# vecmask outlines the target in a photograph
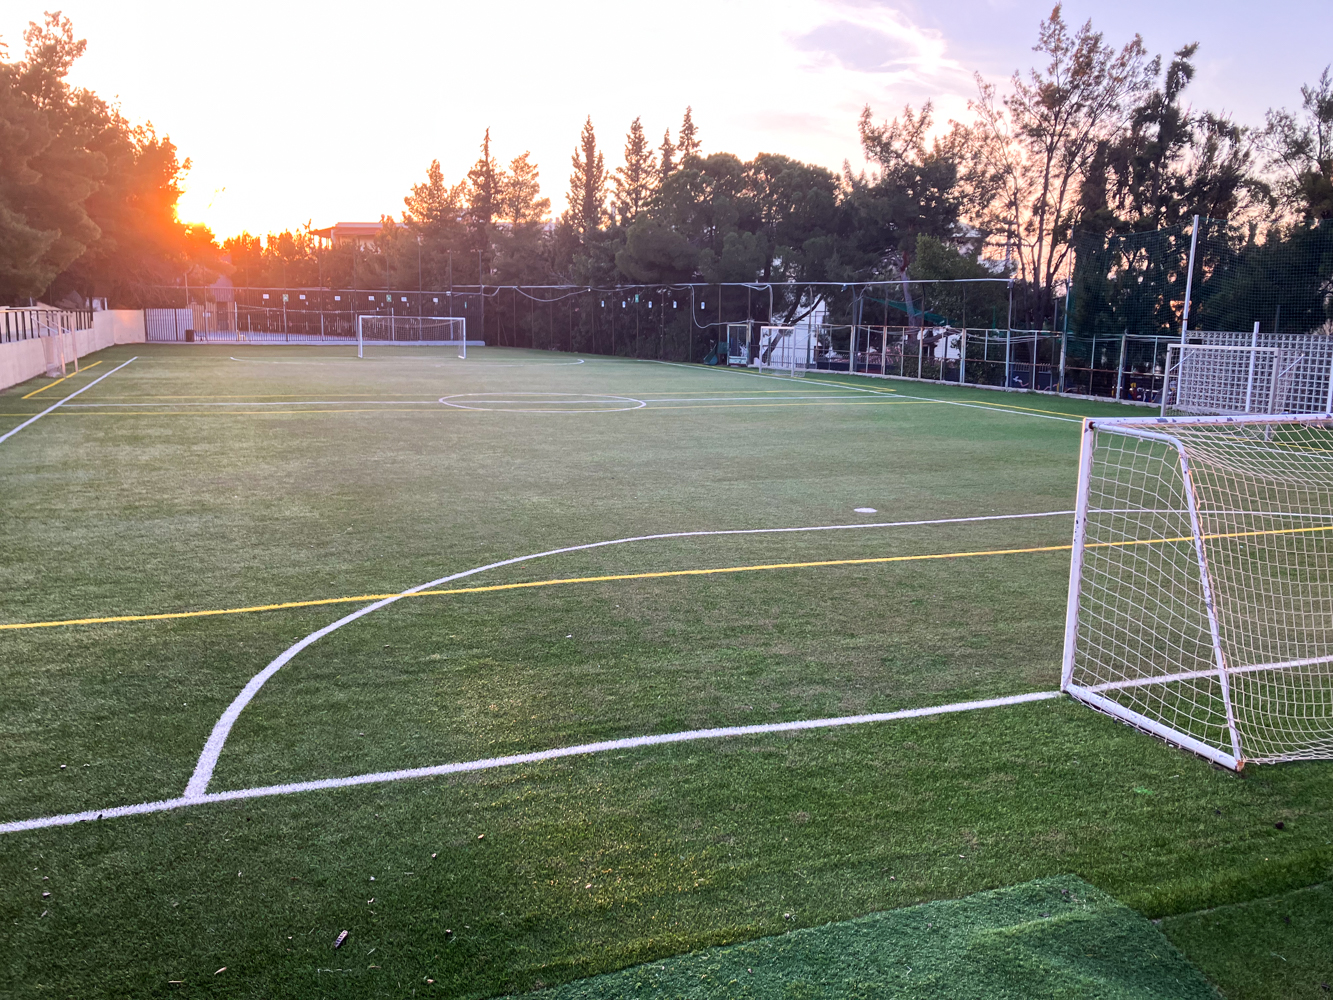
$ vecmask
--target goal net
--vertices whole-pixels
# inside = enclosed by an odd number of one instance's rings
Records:
[[[461,357],[466,357],[466,320],[460,317],[432,317],[368,314],[357,317],[358,357],[363,357],[366,345],[389,344],[435,346],[455,346],[459,348]]]
[[[1195,417],[1088,420],[1084,424],[1061,686],[1071,696],[1118,719],[1233,769],[1252,763],[1333,758],[1333,414],[1312,416]]]

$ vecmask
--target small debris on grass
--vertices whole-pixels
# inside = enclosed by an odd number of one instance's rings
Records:
[[[167,985],[183,985],[185,981],[167,981]]]
[[[62,770],[67,768],[67,765],[63,764],[61,764],[60,767]]]
[[[349,932],[343,929],[337,937],[333,945],[334,949],[338,949],[344,942],[347,939]]]
[[[371,881],[375,881],[375,877],[371,875],[370,880]]]
[[[572,634],[567,634],[566,638],[572,638]],[[63,765],[62,766],[63,768]]]
[[[48,915],[49,911],[50,910],[44,910],[40,916],[39,919],[44,917]]]
[[[227,970],[227,967],[224,966],[215,971],[214,976],[218,975]]]
[[[425,981],[428,984],[434,984],[434,980],[430,978],[426,978]]]
[[[431,856],[432,859],[434,859],[438,856],[437,855],[436,853],[432,853]]]
[[[477,838],[479,840],[484,840],[485,838],[485,834],[483,833],[484,834],[479,834]]]
[[[443,931],[447,938],[453,936],[453,930],[447,928]]]
[[[1276,830],[1284,830],[1285,826],[1284,821],[1279,821],[1274,824]]]
[[[783,916],[784,920],[791,920],[792,918],[792,914],[788,912],[789,913],[784,913]]]
[[[42,898],[49,898],[52,894],[48,891],[44,891],[42,894]]]

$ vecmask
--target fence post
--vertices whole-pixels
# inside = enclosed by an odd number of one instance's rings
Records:
[[[1117,376],[1115,394],[1115,399],[1118,400],[1122,398],[1122,394],[1124,371],[1124,364],[1127,342],[1127,329],[1121,339],[1119,356],[1117,366]]]

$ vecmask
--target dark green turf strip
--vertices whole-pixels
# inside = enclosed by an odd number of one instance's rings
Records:
[[[731,946],[713,948],[571,983],[544,994],[554,1000],[636,997],[677,998],[913,998],[1098,998],[1102,1000],[1187,1000],[1217,997],[1214,990],[1149,921],[1075,876],[1057,876],[966,897],[880,913]]]

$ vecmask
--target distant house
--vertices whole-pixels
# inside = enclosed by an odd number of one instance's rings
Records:
[[[322,241],[328,240],[333,246],[351,242],[363,249],[374,249],[376,240],[382,228],[382,222],[339,222],[330,227],[310,231]],[[395,223],[399,228],[403,228],[403,223]]]

